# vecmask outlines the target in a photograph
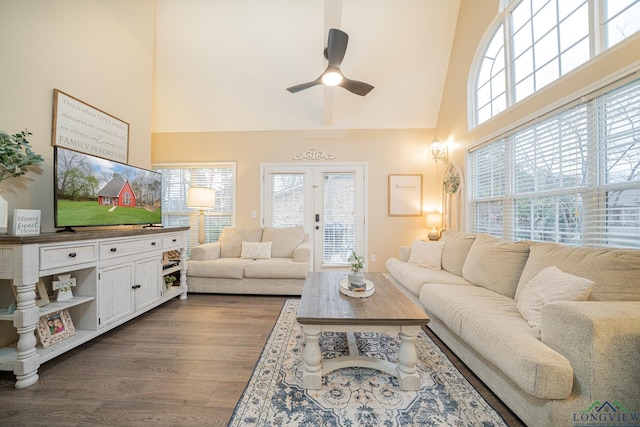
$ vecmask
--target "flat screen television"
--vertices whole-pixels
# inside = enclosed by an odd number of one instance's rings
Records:
[[[112,161],[59,147],[54,148],[54,205],[55,227],[71,231],[76,227],[112,226],[121,225],[160,225],[162,221],[161,216],[161,173]]]

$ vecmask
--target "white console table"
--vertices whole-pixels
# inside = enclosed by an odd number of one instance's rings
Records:
[[[0,314],[0,370],[13,371],[16,376],[16,388],[28,387],[38,382],[38,369],[41,364],[177,296],[185,300],[187,296],[186,267],[187,227],[93,231],[80,231],[76,233],[46,233],[34,236],[0,236],[0,280]],[[76,334],[43,349],[37,342],[35,332],[40,317],[65,309],[69,310]],[[50,283],[57,275],[70,274],[77,280],[73,290],[74,298],[40,307],[36,304],[36,284],[41,280]],[[168,268],[163,263],[163,254],[169,251],[180,251],[180,262]],[[166,287],[163,276],[180,272],[179,286]],[[16,309],[10,314],[8,308],[15,299],[10,285],[15,286]]]

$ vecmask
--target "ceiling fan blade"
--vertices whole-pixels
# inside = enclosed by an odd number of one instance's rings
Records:
[[[345,55],[348,42],[348,35],[344,32],[338,29],[333,28],[329,30],[327,47],[326,52],[326,58],[329,63],[329,67],[339,68]]]
[[[287,90],[291,93],[296,93],[322,83],[322,82],[321,78],[316,79],[316,80],[309,82],[297,85],[287,88]]]
[[[338,84],[338,85],[351,92],[358,95],[363,96],[367,95],[374,87],[370,84],[354,80],[348,79],[344,76],[342,82]]]

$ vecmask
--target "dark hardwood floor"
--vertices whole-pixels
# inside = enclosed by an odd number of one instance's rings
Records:
[[[9,372],[0,373],[0,426],[7,426],[226,426],[245,387],[286,297],[190,295],[186,302],[175,299],[41,366],[39,383],[26,389],[15,390],[15,377]]]
[[[15,378],[11,372],[0,372],[0,426],[226,426],[254,368],[286,297],[191,294],[185,302],[175,299],[89,342],[42,365],[39,371],[40,381],[34,386],[20,390],[15,389]],[[442,343],[438,343],[445,353],[493,407],[500,413],[510,426],[524,425],[466,368]]]

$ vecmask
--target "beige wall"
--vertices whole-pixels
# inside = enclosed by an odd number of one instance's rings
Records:
[[[387,212],[387,190],[388,174],[424,174],[423,207],[430,210],[441,205],[438,198],[430,189],[434,189],[435,164],[427,154],[427,145],[433,138],[433,130],[418,129],[414,130],[345,130],[309,131],[226,132],[204,133],[155,133],[152,138],[152,162],[160,163],[232,161],[237,162],[237,226],[259,226],[259,219],[250,217],[252,211],[260,212],[260,164],[265,163],[294,162],[291,157],[313,148],[335,156],[334,162],[366,162],[368,166],[368,246],[367,250],[369,271],[385,271],[384,263],[389,257],[397,256],[399,246],[409,244],[416,238],[426,238],[425,217],[388,217]],[[369,262],[372,254],[378,259],[375,263]]]
[[[155,2],[151,0],[55,0],[1,0],[0,5],[0,52],[2,59],[2,69],[0,81],[0,129],[12,134],[26,128],[34,134],[30,140],[35,151],[46,159],[38,172],[30,172],[19,179],[10,179],[2,184],[2,190],[9,203],[10,213],[15,208],[41,209],[42,213],[42,231],[53,231],[53,150],[51,140],[53,88],[59,89],[130,124],[129,163],[141,167],[150,167],[150,145]]]
[[[589,92],[604,82],[609,82],[640,68],[640,33],[601,54],[593,60],[563,77],[489,121],[468,132],[467,125],[467,92],[469,72],[478,46],[487,29],[498,15],[498,0],[462,0],[460,7],[454,44],[437,127],[438,137],[465,147],[505,131],[515,125],[531,119],[540,111],[544,111]],[[449,158],[463,168],[465,165],[464,148],[455,149]]]

